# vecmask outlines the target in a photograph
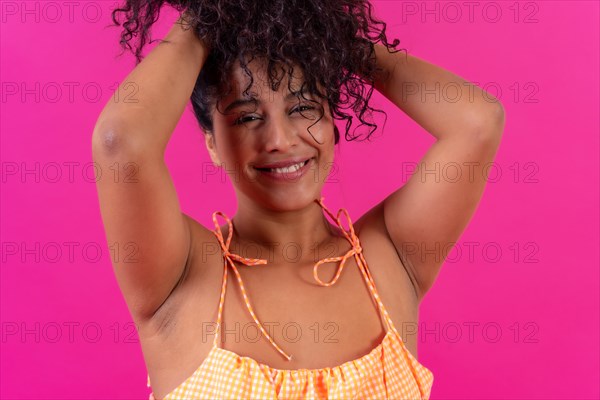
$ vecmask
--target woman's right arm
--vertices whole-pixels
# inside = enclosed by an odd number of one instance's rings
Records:
[[[123,96],[113,96],[101,113],[96,123],[92,137],[92,156],[102,174],[97,183],[101,215],[116,277],[129,309],[135,320],[151,318],[169,296],[180,280],[192,256],[192,220],[182,213],[174,186],[164,160],[166,146],[190,98],[197,78],[208,54],[208,50],[192,29],[185,30],[177,21],[164,39],[169,41],[158,44],[135,68],[117,89],[121,93],[135,93],[130,101],[123,101]],[[204,234],[210,232],[204,227]]]

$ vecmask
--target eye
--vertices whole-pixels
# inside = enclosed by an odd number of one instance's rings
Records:
[[[302,109],[304,109],[304,111],[309,110],[315,109],[314,108],[314,107],[303,105],[304,106],[300,106],[293,110],[292,112],[299,111]]]
[[[234,121],[234,125],[239,125],[243,124],[247,122],[251,122],[260,118],[253,116],[247,116],[245,117],[241,117],[237,119]],[[251,119],[254,118],[253,120]]]
[[[251,116],[242,116],[234,121],[233,125],[239,125],[243,124],[247,122],[252,122],[260,119],[259,117]],[[291,111],[293,113],[297,111],[299,112],[304,111],[316,109],[313,107],[305,105],[298,107]]]

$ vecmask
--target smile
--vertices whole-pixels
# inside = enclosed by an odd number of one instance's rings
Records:
[[[285,167],[277,168],[254,168],[263,176],[276,180],[282,180],[286,181],[295,180],[303,176],[308,170],[313,158],[311,158],[305,161]]]
[[[277,168],[260,168],[260,170],[263,170],[278,173],[287,173],[294,172],[298,170],[308,163],[309,160],[306,160],[306,161],[292,165],[287,167]]]

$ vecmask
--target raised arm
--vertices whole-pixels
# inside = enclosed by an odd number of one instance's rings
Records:
[[[485,168],[494,158],[500,143],[504,125],[504,109],[499,101],[478,87],[441,68],[403,52],[389,53],[385,47],[376,44],[377,64],[388,72],[375,80],[375,88],[438,140],[428,150],[407,182],[384,200],[382,210],[384,222],[389,235],[413,282],[419,302],[433,284],[446,257],[465,229],[473,215],[483,194],[486,183]]]
[[[127,100],[122,96],[113,96],[99,116],[92,137],[93,159],[103,173],[97,183],[100,207],[108,245],[112,250],[112,261],[116,277],[129,309],[135,319],[150,318],[165,301],[181,279],[191,257],[191,219],[182,213],[173,183],[164,161],[164,153],[169,139],[189,100],[199,73],[207,55],[207,50],[191,29],[185,30],[178,21],[164,38],[169,42],[161,42],[138,64],[117,89],[122,93],[134,93]]]

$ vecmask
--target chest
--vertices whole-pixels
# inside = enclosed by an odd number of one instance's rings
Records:
[[[386,329],[382,314],[360,269],[356,257],[352,256],[347,259],[336,283],[326,287],[319,285],[314,279],[314,263],[247,266],[236,263],[243,290],[235,273],[229,267],[222,316],[220,347],[278,369],[310,369],[332,367],[363,356],[381,343]],[[139,332],[147,367],[153,377],[153,389],[160,394],[160,386],[174,387],[194,372],[209,352],[213,342],[223,277],[223,257],[219,255],[206,259],[207,265],[194,265],[185,283],[174,292],[166,306],[152,323]],[[409,350],[416,356],[416,325],[418,321],[418,310],[411,282],[392,245],[373,235],[365,234],[360,237],[363,254],[381,300]],[[329,282],[334,278],[339,267],[339,261],[320,265],[317,271],[320,281]],[[249,311],[248,302],[261,326],[278,346],[294,357],[290,362],[273,347]],[[344,255],[351,245],[341,241],[337,255]]]

